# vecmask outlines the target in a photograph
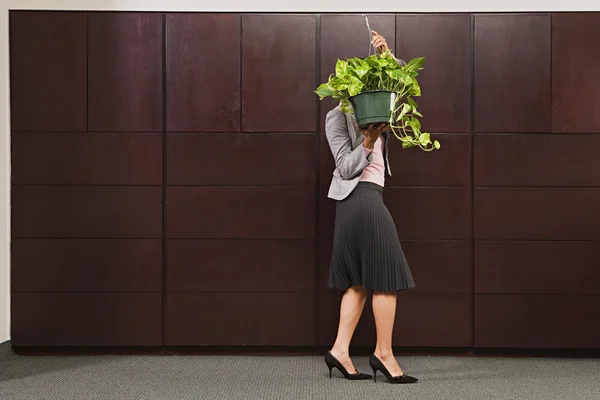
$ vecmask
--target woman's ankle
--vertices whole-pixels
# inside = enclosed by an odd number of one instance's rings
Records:
[[[377,347],[374,353],[381,361],[386,361],[394,358],[394,355],[392,349],[379,349]]]
[[[349,349],[342,346],[338,346],[334,345],[330,350],[332,354],[339,356],[349,356]]]

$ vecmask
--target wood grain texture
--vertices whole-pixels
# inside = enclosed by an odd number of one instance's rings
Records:
[[[160,292],[162,288],[162,242],[156,239],[78,239],[74,240],[52,239],[14,239],[11,243],[11,287],[13,293],[30,292],[96,291],[101,292],[123,291],[140,292]]]
[[[590,241],[479,241],[475,243],[475,293],[507,294],[600,294],[600,271],[597,254],[598,242]]]
[[[370,37],[366,26],[364,17],[360,14],[323,14],[320,18],[320,83],[326,82],[330,74],[335,74],[335,66],[338,59],[345,59],[355,57],[363,58],[374,52],[372,45],[369,54],[370,42]],[[367,14],[371,28],[384,36],[391,50],[395,50],[395,14]],[[334,108],[339,103],[329,98],[320,101],[320,115],[321,129],[324,130],[325,117],[328,111]]]
[[[40,131],[85,131],[87,118],[86,101],[86,12],[50,12],[10,11],[10,55],[11,125],[13,130]]]
[[[95,12],[88,15],[89,36],[88,63],[88,112],[89,116],[88,127],[89,131],[158,132],[162,131],[162,49],[163,45],[162,32],[162,13],[135,13]]]
[[[436,188],[432,187],[412,187],[408,188],[396,187],[387,187],[384,196],[384,200],[395,222],[400,238],[405,239],[469,239],[470,202],[469,188],[453,187]],[[424,212],[415,212],[411,207],[418,203],[418,208]]]
[[[405,240],[401,243],[412,274],[416,283],[416,288],[411,289],[411,293],[470,293],[472,289],[472,245],[467,241],[445,241]],[[329,274],[332,249],[332,239],[320,239],[319,290],[327,292],[338,292],[338,290],[326,288]]]
[[[475,295],[475,347],[531,348],[600,348],[600,321],[595,316],[600,305],[600,296],[556,296],[548,295],[544,296],[528,295]]]
[[[317,138],[315,134],[192,134],[178,133],[168,134],[167,149],[167,177],[169,185],[309,185],[315,184],[316,154],[315,147]]]
[[[596,223],[599,212],[600,196],[600,189],[596,188],[475,188],[474,220],[475,239],[566,240],[595,240],[600,239],[600,226]]]
[[[258,291],[262,292],[271,291],[277,292],[284,291],[313,291],[315,270],[315,239],[288,239],[284,240],[274,239],[250,239],[246,240],[210,239],[203,240],[191,239],[168,240],[167,277],[168,291],[173,292],[183,291],[188,292],[196,291],[209,292],[227,291],[246,292]]]
[[[597,39],[600,35],[600,13],[557,13],[552,15],[552,131],[558,133],[600,133],[600,76],[597,72],[600,68],[600,54],[598,47]]]
[[[423,130],[433,132],[470,132],[470,108],[471,88],[470,84],[471,68],[471,23],[469,15],[438,14],[396,15],[396,55],[407,61],[415,57],[426,57],[425,70],[420,72],[419,81],[422,91],[422,98],[415,99],[423,116]]]
[[[162,341],[161,320],[162,299],[161,293],[13,293],[12,299],[11,344],[19,346],[160,346]]]
[[[173,238],[314,238],[315,210],[314,188],[310,187],[190,187],[170,186],[167,191],[167,225],[168,237]]]
[[[71,185],[162,185],[162,138],[160,134],[98,133],[66,132],[62,133],[20,132],[13,132],[11,143],[12,184]]]
[[[240,97],[241,93],[241,57],[240,53],[241,39],[241,15],[235,14],[172,13],[166,15],[167,35],[167,130],[169,131],[239,132],[241,117]]]
[[[443,148],[433,153],[427,153],[415,148],[407,149],[401,149],[401,142],[393,137],[390,140],[389,149],[390,153],[389,158],[392,176],[386,175],[386,185],[395,186],[470,186],[471,152],[471,137],[466,134],[445,134],[441,135],[432,135],[433,139],[440,140]],[[324,186],[330,183],[335,166],[335,162],[330,149],[325,135],[321,133],[321,161],[320,166],[321,182]]]
[[[597,156],[600,148],[600,135],[584,134],[557,135],[549,134],[544,135],[526,134],[500,134],[498,135],[476,135],[474,144],[474,181],[477,186],[600,186],[600,161]]]
[[[316,18],[312,15],[242,15],[242,128],[244,132],[314,132],[318,97],[313,93],[317,86],[316,77]]]
[[[419,239],[427,240],[462,239],[469,239],[470,203],[470,191],[468,187],[386,187],[384,193],[384,201],[394,220],[400,238],[412,240]],[[321,187],[319,204],[320,210],[320,229],[321,237],[326,238],[333,237],[333,231],[335,216],[335,201],[327,197],[328,187]],[[425,212],[418,213],[411,207],[416,204]]]
[[[550,132],[551,74],[551,14],[512,14],[510,15],[476,15],[475,20],[475,69],[474,73],[475,85],[475,131],[480,132]]]
[[[160,238],[162,234],[162,187],[108,186],[12,186],[12,238]]]
[[[314,297],[312,293],[172,293],[167,295],[166,326],[166,345],[315,345],[315,312]]]
[[[398,303],[393,334],[393,342],[395,346],[467,347],[472,345],[470,314],[470,299],[468,294],[438,294],[406,293],[398,296]],[[335,339],[339,317],[340,295],[332,294],[324,294],[322,298],[322,306],[320,312],[320,326],[319,345],[324,346],[331,346]],[[376,334],[371,301],[368,300],[352,341],[352,345],[369,346],[374,346],[376,342]]]

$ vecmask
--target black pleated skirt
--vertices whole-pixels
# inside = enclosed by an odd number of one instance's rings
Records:
[[[361,286],[371,291],[397,291],[406,290],[416,286],[401,246],[394,221],[383,201],[383,187],[369,182],[360,182],[351,194],[345,199],[337,202],[335,223],[333,248],[328,285],[329,287],[344,290],[353,286]]]

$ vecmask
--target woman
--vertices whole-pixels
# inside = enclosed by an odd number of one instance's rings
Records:
[[[347,379],[356,380],[370,379],[371,375],[356,372],[349,355],[349,345],[362,312],[369,291],[373,292],[372,306],[376,324],[377,338],[376,348],[369,361],[375,381],[377,371],[381,371],[391,383],[415,383],[418,379],[404,374],[393,355],[392,346],[392,333],[396,309],[397,291],[413,288],[415,284],[401,247],[393,219],[383,202],[382,196],[386,170],[391,175],[388,159],[389,126],[383,125],[360,131],[352,114],[344,114],[339,106],[328,113],[326,120],[326,134],[336,165],[328,195],[337,201],[333,251],[328,286],[343,290],[338,331],[334,346],[324,357],[330,373],[335,366]],[[389,50],[386,40],[373,30],[373,44],[381,53]]]

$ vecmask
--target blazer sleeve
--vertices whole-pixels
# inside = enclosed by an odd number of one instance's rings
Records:
[[[364,146],[361,145],[352,150],[352,141],[349,134],[346,118],[343,112],[338,109],[334,109],[327,114],[325,126],[326,136],[337,168],[343,180],[349,180],[354,178],[358,175],[371,163],[372,157],[372,153],[365,154]]]

